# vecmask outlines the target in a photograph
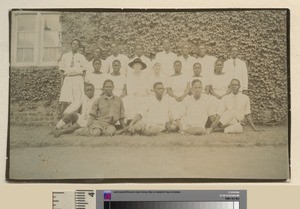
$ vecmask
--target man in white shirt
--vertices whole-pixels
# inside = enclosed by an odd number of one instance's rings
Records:
[[[155,95],[151,95],[146,101],[144,105],[145,108],[143,112],[137,114],[129,124],[128,128],[128,132],[132,134],[135,133],[140,133],[147,136],[154,136],[158,134],[163,131],[168,131],[173,132],[178,131],[178,126],[176,121],[178,120],[179,116],[178,112],[174,111],[170,105],[168,98],[164,94],[164,87],[162,82],[158,82],[153,85],[153,88]]]
[[[198,79],[202,82],[203,92],[203,93],[208,94],[209,94],[209,90],[210,80],[206,77],[202,75],[202,67],[200,63],[198,62],[196,62],[193,66],[193,76],[190,77],[190,87],[191,89],[191,84],[193,80]]]
[[[127,67],[129,62],[129,58],[125,55],[124,54],[120,54],[119,51],[120,50],[118,45],[114,43],[111,46],[111,53],[112,55],[106,58],[108,59],[105,60],[107,67],[107,72],[105,73],[111,73],[113,70],[112,66],[112,62],[115,60],[119,60],[121,62],[121,66],[120,73],[126,77],[127,76],[127,72],[128,68]]]
[[[173,74],[173,64],[176,59],[177,59],[177,55],[175,53],[171,52],[171,44],[169,39],[164,39],[162,43],[163,51],[157,53],[155,58],[160,61],[162,67],[162,71],[165,75],[169,76]]]
[[[180,133],[185,133],[193,135],[201,135],[205,134],[205,126],[208,119],[215,114],[212,107],[210,99],[208,95],[202,94],[202,82],[198,79],[196,79],[192,81],[192,95],[185,98],[184,103],[184,110],[182,114],[182,118],[180,119],[178,123],[179,125]]]
[[[239,79],[232,79],[230,84],[231,94],[227,95],[222,98],[222,103],[217,111],[217,116],[208,132],[222,130],[226,133],[230,134],[233,133],[242,133],[243,129],[242,125],[240,123],[245,117],[254,131],[261,131],[256,128],[252,121],[250,106],[250,100],[248,96],[240,92],[241,85]]]
[[[84,77],[86,73],[87,65],[87,60],[82,54],[78,53],[79,46],[81,45],[79,40],[75,39],[71,42],[71,52],[65,53],[61,58],[58,64],[61,75],[61,80],[62,86],[59,100],[60,104],[60,118],[66,107],[71,103],[80,102],[84,95]]]
[[[234,78],[239,80],[241,82],[241,86],[240,91],[244,91],[248,90],[248,71],[247,67],[246,62],[245,62],[238,58],[239,50],[237,49],[239,48],[234,46],[234,47],[231,48],[231,58],[224,62],[224,72],[230,76],[232,80]]]
[[[199,46],[198,51],[199,51],[199,55],[197,59],[200,63],[202,67],[202,72],[203,76],[210,78],[211,76],[214,72],[214,68],[215,62],[217,59],[217,58],[213,56],[207,55],[207,47],[205,43],[201,43]]]
[[[60,135],[72,133],[78,129],[83,128],[87,125],[87,121],[89,117],[89,114],[95,99],[94,95],[95,89],[93,85],[89,83],[85,83],[85,88],[84,86],[85,94],[80,104],[76,106],[72,105],[70,105],[69,113],[59,121],[54,130],[53,133],[55,137],[59,137]]]
[[[192,76],[194,74],[193,71],[193,66],[196,62],[197,61],[196,58],[189,55],[190,51],[190,45],[188,43],[184,43],[182,46],[182,55],[178,57],[182,64],[182,73],[188,76]]]
[[[106,79],[109,79],[113,81],[114,83],[114,94],[119,97],[122,98],[126,95],[126,77],[120,73],[121,66],[121,62],[118,60],[114,60],[112,64],[113,70],[113,72],[109,73],[106,77]]]
[[[147,57],[144,55],[144,49],[142,45],[141,44],[137,44],[135,47],[135,56],[128,62],[130,63],[134,60],[138,58],[139,58],[145,63],[147,67],[144,71],[145,74],[148,75],[150,74],[151,70],[151,60]]]

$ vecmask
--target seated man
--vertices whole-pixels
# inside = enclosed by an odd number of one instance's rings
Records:
[[[213,117],[215,113],[214,114],[209,95],[203,94],[203,90],[202,83],[199,79],[194,79],[191,84],[191,89],[192,95],[187,97],[183,102],[184,106],[184,111],[182,114],[182,118],[178,121],[180,132],[181,133],[185,133],[193,135],[201,135],[205,134],[205,125],[209,117]]]
[[[224,131],[224,133],[240,133],[244,130],[240,123],[245,117],[254,131],[259,131],[255,126],[252,121],[250,107],[250,100],[247,95],[243,94],[239,91],[241,86],[239,79],[232,79],[229,86],[231,93],[227,95],[222,98],[222,103],[218,109],[216,118],[208,132],[220,130]]]
[[[98,136],[102,135],[107,136],[111,136],[115,134],[116,130],[115,125],[118,120],[122,128],[124,127],[124,108],[122,100],[118,97],[113,94],[114,84],[112,80],[106,79],[103,84],[103,92],[104,94],[95,100],[91,109],[90,114],[85,130],[85,135]]]
[[[86,82],[84,87],[85,93],[85,95],[82,100],[81,104],[75,109],[72,110],[74,111],[67,114],[59,121],[54,130],[53,133],[55,137],[58,137],[63,134],[69,134],[80,128],[82,128],[86,126],[90,111],[94,101],[96,97],[94,97],[95,88],[94,88],[93,84],[87,83]],[[81,109],[81,113],[77,113],[79,109]]]
[[[175,111],[172,111],[169,102],[168,97],[164,93],[164,87],[162,82],[156,82],[153,86],[154,91],[155,95],[151,95],[145,103],[145,109],[144,113],[136,115],[129,124],[128,128],[128,132],[132,134],[135,133],[140,133],[147,136],[154,136],[158,134],[163,131],[168,131],[173,132],[178,130],[177,122],[173,118]]]

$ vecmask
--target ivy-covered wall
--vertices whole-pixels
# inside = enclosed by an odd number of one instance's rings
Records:
[[[110,45],[115,42],[124,46],[123,50],[129,57],[133,57],[134,46],[137,42],[143,44],[147,55],[152,58],[157,52],[162,50],[160,41],[164,38],[170,38],[172,42],[172,49],[175,53],[180,54],[180,43],[187,41],[192,44],[192,54],[197,56],[197,45],[201,42],[206,42],[209,49],[209,54],[225,59],[229,58],[230,45],[238,45],[240,49],[240,58],[247,62],[249,69],[249,93],[253,115],[256,121],[262,121],[267,116],[267,121],[279,121],[287,116],[288,106],[287,82],[288,78],[287,61],[287,15],[285,10],[252,10],[248,11],[212,11],[190,12],[120,12],[116,13],[110,12],[61,12],[62,34],[62,53],[68,51],[70,41],[74,38],[78,38],[85,44],[89,43],[98,45],[103,51],[102,58],[106,58],[109,54]],[[40,69],[31,68],[27,69],[11,69],[11,101],[26,101],[33,103],[40,100],[49,101],[57,99],[59,94],[60,82],[57,69]]]

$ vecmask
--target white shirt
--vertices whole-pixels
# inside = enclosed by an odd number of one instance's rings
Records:
[[[193,125],[197,124],[197,126],[205,127],[206,122],[209,116],[215,115],[214,114],[210,98],[208,95],[204,95],[202,94],[200,98],[197,100],[195,100],[194,95],[189,96],[184,99],[184,104],[185,108],[182,116],[182,120],[187,124]]]
[[[188,76],[192,76],[194,74],[193,70],[193,66],[197,61],[197,59],[196,58],[189,55],[188,54],[188,58],[186,59],[182,56],[178,56],[178,58],[181,62],[182,64],[182,70],[181,72],[186,75]]]
[[[81,111],[81,117],[83,117],[86,121],[89,118],[91,109],[94,102],[97,97],[95,96],[90,99],[91,98],[89,98],[85,95],[82,102]]]
[[[245,62],[237,58],[234,60],[235,59],[230,59],[224,62],[224,72],[229,74],[232,80],[234,78],[239,80],[241,84],[241,91],[243,90],[247,90],[248,88],[248,73],[247,66]]]
[[[105,60],[107,68],[107,73],[109,73],[113,72],[112,64],[114,60],[119,60],[121,62],[121,66],[120,73],[125,76],[127,76],[127,70],[129,66],[128,67],[129,59],[126,55],[122,54],[120,54],[115,57],[114,55],[109,56],[106,60]]]
[[[166,53],[166,51],[161,51],[163,52],[158,52],[156,55],[156,59],[161,63],[162,71],[165,75],[169,76],[175,73],[174,72],[173,66],[174,62],[177,58],[177,56],[176,54],[172,52]]]
[[[127,88],[127,92],[128,96],[141,97],[145,97],[149,95],[147,81],[146,77],[142,71],[140,75],[130,74],[129,73],[126,80]]]
[[[99,97],[102,93],[103,83],[104,82],[106,78],[106,74],[102,73],[98,74],[96,74],[92,72],[88,72],[85,78],[85,81],[94,85],[95,89],[95,96]]]
[[[171,117],[170,106],[168,98],[165,96],[163,96],[161,101],[160,101],[154,96],[150,96],[145,102],[145,111],[146,112],[142,113],[143,121],[147,124],[164,124],[169,121],[170,117]]]
[[[173,76],[175,75],[173,75],[168,78],[168,81],[166,87],[171,88],[173,92],[176,96],[182,96],[184,94],[188,84],[190,80],[189,79],[186,75],[182,74],[180,75]]]
[[[114,95],[119,96],[123,93],[124,86],[126,83],[126,77],[122,75],[114,76],[110,74],[107,74],[106,79],[111,79],[114,83],[114,91],[113,89]]]
[[[201,64],[202,68],[202,75],[204,76],[211,77],[212,74],[214,74],[214,70],[215,62],[217,59],[217,58],[213,56],[206,55],[203,57],[198,57],[197,60]]]
[[[229,85],[231,80],[229,75],[225,73],[220,75],[214,74],[212,75],[210,81],[211,86],[212,84],[212,90],[213,88],[214,92],[220,96],[222,96],[227,92],[228,88]]]
[[[85,57],[82,54],[78,53],[73,54],[72,52],[69,52],[62,55],[61,59],[58,64],[60,70],[64,71],[64,75],[70,75],[83,74],[84,70],[85,72],[87,68],[87,61]]]
[[[251,113],[250,106],[250,100],[248,96],[239,92],[239,93],[235,95],[231,93],[231,94],[224,96],[221,101],[223,102],[219,108],[218,113],[220,115],[227,110],[229,110],[233,112],[236,118],[236,119],[240,121],[244,119],[244,116]]]
[[[149,75],[151,71],[152,67],[152,63],[150,59],[147,57],[143,55],[140,57],[136,56],[129,61],[130,64],[133,60],[134,60],[138,58],[140,58],[146,65],[147,66],[146,69],[143,70],[146,75]],[[131,67],[129,66],[128,66],[129,68]],[[130,72],[129,70],[128,74]]]
[[[162,82],[165,88],[166,88],[166,84],[167,86],[168,84],[167,85],[168,77],[163,74],[161,74],[158,76],[154,75],[156,74],[152,74],[147,77],[148,87],[149,91],[153,91],[153,85],[157,82]]]

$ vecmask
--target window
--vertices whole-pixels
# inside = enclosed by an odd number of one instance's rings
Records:
[[[12,65],[23,66],[33,65],[34,66],[56,65],[58,60],[60,56],[61,38],[61,26],[59,20],[59,13],[35,12],[13,12],[12,21],[12,54],[11,58]]]

